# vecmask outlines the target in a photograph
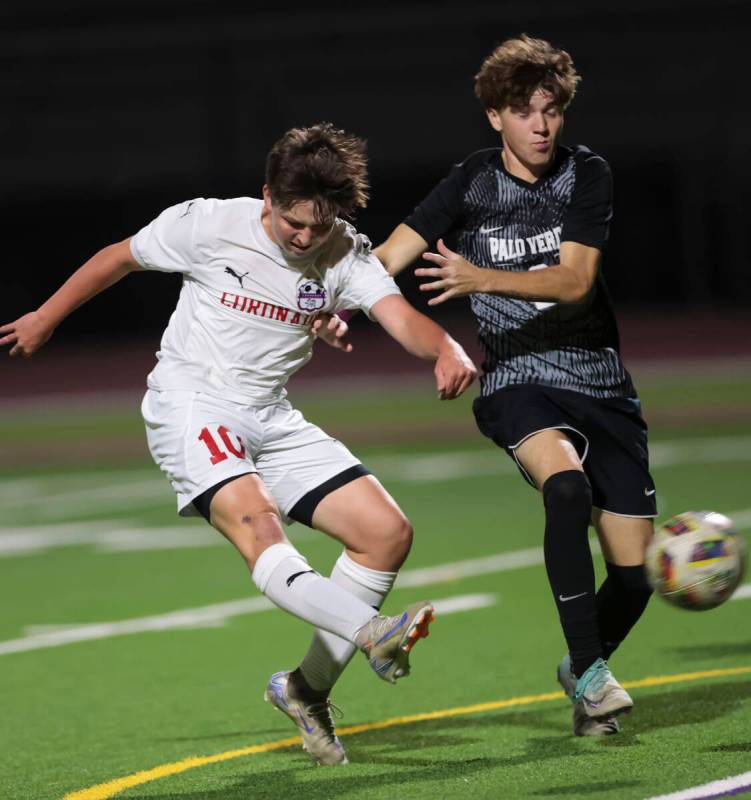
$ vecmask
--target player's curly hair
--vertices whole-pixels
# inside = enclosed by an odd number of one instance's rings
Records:
[[[364,140],[337,128],[330,123],[322,122],[310,127],[289,129],[272,147],[267,157],[265,179],[273,203],[287,210],[300,201],[313,200],[315,218],[320,222],[332,220],[335,216],[352,217],[357,208],[363,208],[367,205],[369,185],[367,171],[366,144]]]
[[[573,99],[580,77],[576,71],[572,59],[566,51],[554,48],[549,42],[523,34],[517,38],[508,39],[495,48],[484,61],[475,77],[475,93],[486,109],[500,110],[506,107],[522,107],[528,104],[531,96],[539,87],[552,94],[558,107],[563,111]]]

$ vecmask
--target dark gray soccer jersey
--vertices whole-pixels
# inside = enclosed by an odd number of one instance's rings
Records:
[[[404,222],[430,243],[447,234],[455,235],[457,252],[479,267],[517,271],[539,269],[559,263],[560,241],[572,241],[604,250],[612,211],[612,183],[608,164],[584,146],[560,147],[550,171],[532,185],[510,174],[503,165],[500,148],[478,151],[453,169]],[[559,304],[527,301],[499,295],[480,293],[471,295],[471,307],[477,320],[484,356],[481,389],[483,396],[510,385],[543,384],[602,398],[635,395],[633,384],[620,359],[618,334],[612,305],[600,270],[590,295],[578,304]]]

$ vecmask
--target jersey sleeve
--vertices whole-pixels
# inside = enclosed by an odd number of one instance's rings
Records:
[[[363,310],[370,319],[372,307],[380,300],[389,295],[401,293],[393,278],[389,275],[377,257],[372,254],[370,241],[364,235],[356,234],[354,253],[342,275],[341,285],[336,298],[338,308]]]
[[[430,244],[442,237],[460,221],[463,210],[463,198],[466,181],[465,163],[454,165],[449,173],[425,198],[415,209],[413,213],[404,220],[404,224],[411,228]]]
[[[144,269],[189,274],[200,260],[196,243],[198,223],[202,205],[202,199],[195,199],[168,208],[150,223],[141,229],[131,240],[130,246],[133,257]]]
[[[562,223],[561,241],[570,241],[603,250],[609,234],[609,228],[612,215],[612,178],[610,169],[606,161],[593,153],[586,151],[577,165],[576,181],[570,205],[565,214]]]

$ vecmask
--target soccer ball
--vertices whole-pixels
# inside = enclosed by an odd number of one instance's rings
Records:
[[[654,538],[647,551],[646,564],[647,576],[654,590],[668,602],[682,608],[699,611],[716,607],[729,598],[742,580],[745,570],[745,545],[729,518],[719,513],[706,511],[697,512],[689,511],[670,518],[657,529]]]

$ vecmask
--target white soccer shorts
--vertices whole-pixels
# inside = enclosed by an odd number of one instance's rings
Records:
[[[302,497],[336,475],[360,463],[345,446],[308,421],[286,399],[260,407],[238,404],[199,392],[147,390],[140,408],[145,421],[149,449],[156,463],[169,479],[177,497],[178,513],[182,516],[201,516],[191,501],[218,483],[248,473],[257,473],[285,516]]]

